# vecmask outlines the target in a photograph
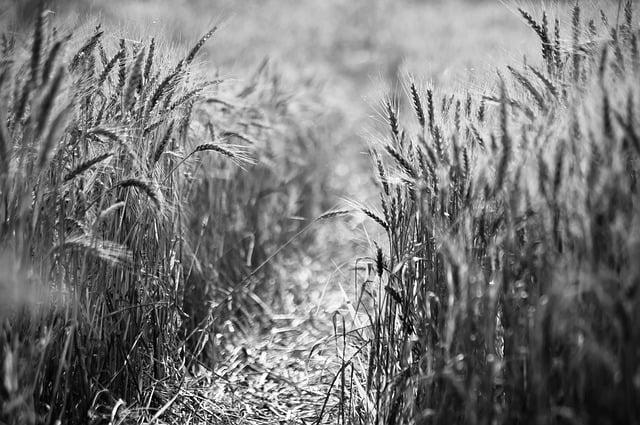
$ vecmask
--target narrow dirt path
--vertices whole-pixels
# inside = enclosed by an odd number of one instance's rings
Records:
[[[508,7],[497,2],[438,2],[385,0],[374,2],[368,0],[338,1],[269,0],[262,2],[217,0],[213,9],[210,2],[193,0],[188,7],[175,8],[172,2],[159,2],[152,13],[143,1],[120,2],[117,8],[106,8],[106,16],[138,23],[147,22],[152,31],[159,29],[182,45],[185,41],[185,28],[194,28],[194,36],[210,26],[212,19],[223,24],[208,47],[211,64],[222,69],[226,75],[247,76],[266,57],[276,64],[284,82],[311,88],[325,112],[320,122],[310,124],[327,128],[321,135],[334,154],[326,166],[332,180],[326,195],[338,206],[343,197],[376,203],[374,184],[368,171],[369,161],[366,155],[369,130],[381,120],[375,116],[385,93],[404,94],[399,82],[407,71],[415,74],[419,82],[455,88],[463,81],[475,91],[483,92],[484,75],[511,58],[514,51],[531,56],[532,36]],[[230,328],[216,342],[221,349],[217,369],[196,371],[183,383],[193,397],[183,403],[202,406],[198,414],[185,410],[182,422],[234,424],[286,424],[313,423],[322,409],[330,385],[340,365],[332,321],[335,312],[347,314],[348,304],[354,282],[353,269],[357,257],[369,254],[374,236],[364,230],[362,218],[319,224],[317,245],[284,264],[282,272],[285,301],[276,312],[265,306],[259,325]],[[180,411],[178,399],[173,409]]]
[[[470,82],[473,90],[483,91],[482,81],[487,70],[510,59],[512,47],[526,45],[530,34],[506,6],[489,3],[375,2],[355,1],[346,6],[338,1],[316,2],[287,2],[288,20],[281,19],[282,3],[267,2],[261,6],[238,6],[210,50],[210,55],[232,71],[245,69],[269,55],[285,77],[293,81],[310,81],[315,87],[319,102],[327,108],[322,123],[330,130],[324,135],[335,151],[329,164],[332,177],[329,196],[338,202],[345,197],[375,204],[375,187],[368,171],[367,138],[382,117],[376,115],[386,94],[404,95],[400,82],[406,71],[417,73],[419,80],[455,88],[463,81]],[[324,407],[324,423],[332,423],[331,412],[338,399],[337,386],[333,388],[334,397],[326,398],[329,388],[340,367],[339,352],[332,321],[337,313],[349,318],[348,307],[353,294],[355,259],[370,254],[375,235],[368,233],[362,219],[354,217],[345,221],[326,223],[319,231],[318,245],[285,266],[283,274],[292,301],[282,306],[279,311],[264,311],[269,318],[267,326],[233,331],[221,344],[227,353],[216,370],[197,375],[206,390],[208,408],[223,424],[314,424]],[[232,30],[232,22],[243,22],[242,35]],[[269,29],[260,22],[272,22]],[[508,37],[512,46],[504,44]]]

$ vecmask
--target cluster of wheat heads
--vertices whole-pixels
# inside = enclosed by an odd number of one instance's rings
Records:
[[[202,101],[210,98],[220,81],[205,81],[194,65],[197,54],[214,30],[209,31],[176,63],[169,60],[167,50],[152,40],[139,42],[107,36],[100,26],[86,36],[71,36],[54,29],[51,15],[40,13],[33,32],[24,45],[5,33],[2,37],[0,71],[0,276],[1,311],[0,351],[2,359],[0,421],[7,423],[51,423],[60,418],[76,424],[111,417],[119,397],[135,408],[128,414],[144,416],[163,399],[147,389],[164,379],[177,379],[188,348],[199,350],[201,340],[185,345],[208,317],[209,299],[201,297],[207,283],[194,253],[197,242],[192,238],[190,208],[203,159],[215,155],[227,162],[250,164],[248,137],[229,137],[204,131]]]
[[[539,66],[510,67],[498,77],[495,92],[477,99],[469,95],[440,96],[411,84],[409,91],[418,125],[404,128],[392,103],[386,105],[389,133],[373,151],[374,169],[380,183],[381,213],[367,207],[362,210],[384,229],[389,242],[377,250],[366,278],[355,285],[360,289],[352,309],[356,328],[344,334],[343,366],[334,383],[339,401],[333,411],[342,423],[417,424],[571,423],[628,424],[640,422],[640,377],[639,284],[640,188],[638,181],[640,153],[638,28],[634,25],[632,2],[627,1],[617,22],[610,22],[603,12],[598,20],[586,20],[578,2],[573,8],[569,33],[544,13],[540,20],[521,10],[522,17],[541,39],[543,60]]]

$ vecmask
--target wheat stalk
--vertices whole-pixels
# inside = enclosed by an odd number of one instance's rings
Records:
[[[135,94],[141,86],[143,79],[143,69],[142,69],[145,56],[145,52],[143,48],[138,53],[128,73],[128,78],[125,86],[123,98],[123,105],[125,110],[131,110],[135,103]]]
[[[205,33],[193,47],[189,53],[184,61],[184,65],[187,66],[194,60],[197,54],[204,45],[209,38],[216,32],[217,28],[218,27],[214,27],[210,29],[207,33]]]
[[[152,38],[150,44],[149,49],[145,63],[144,69],[143,78],[145,82],[148,82],[151,74],[151,71],[153,64],[155,49],[155,38]]]
[[[418,91],[414,83],[412,81],[410,89],[413,102],[414,110],[418,119],[419,125],[420,123],[421,128],[425,128],[426,121],[424,112]]]
[[[558,89],[552,81],[548,78],[541,72],[534,67],[529,65],[529,68],[538,79],[542,82],[545,87],[554,97],[554,98],[558,99],[560,94]]]
[[[119,66],[118,71],[118,92],[123,93],[126,82],[126,68],[127,54],[126,43],[125,39],[120,39],[120,52],[123,52],[119,57],[119,63],[118,61]]]
[[[46,84],[49,79],[55,63],[57,58],[64,46],[66,42],[71,38],[70,34],[64,38],[55,42],[51,49],[43,66],[41,78],[42,84]]]
[[[144,193],[154,204],[157,209],[162,209],[162,204],[160,194],[156,188],[151,183],[135,178],[131,178],[119,181],[114,187],[128,188],[131,187],[135,188]]]
[[[69,172],[63,179],[64,182],[67,182],[75,178],[91,168],[95,165],[113,156],[113,152],[107,152],[85,161]]]
[[[38,9],[31,51],[31,81],[35,86],[39,81],[39,75],[42,55],[44,36],[44,16],[43,5],[39,4]]]
[[[70,250],[79,250],[94,256],[110,263],[121,265],[131,262],[132,256],[132,252],[122,245],[114,242],[104,240],[92,235],[82,234],[66,236],[63,242],[55,246],[49,255]]]
[[[36,128],[36,137],[39,137],[42,133],[47,123],[52,110],[55,99],[58,94],[59,90],[64,74],[63,68],[59,66],[49,86],[49,90],[46,92],[39,109]]]
[[[154,164],[158,162],[168,143],[171,137],[173,130],[175,122],[176,121],[172,120],[169,125],[165,134],[158,145],[153,155],[153,162]]]
[[[102,85],[106,80],[108,76],[115,66],[124,56],[124,50],[119,50],[106,65],[103,70],[99,77],[97,82],[98,86]]]
[[[544,98],[540,93],[533,85],[529,79],[511,66],[508,66],[507,68],[515,78],[525,89],[533,98],[537,105],[540,110],[545,111],[547,110],[546,104]]]
[[[91,55],[98,42],[104,33],[103,31],[98,30],[79,50],[72,59],[70,64],[69,69],[73,71],[79,66],[80,62],[84,60]]]
[[[321,221],[352,214],[355,210],[350,209],[348,210],[334,210],[326,212],[322,214],[315,219],[315,221]]]

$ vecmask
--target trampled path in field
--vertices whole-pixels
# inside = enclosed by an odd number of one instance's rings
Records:
[[[331,196],[341,208],[340,199],[348,198],[375,204],[375,186],[368,170],[367,144],[381,122],[376,115],[384,96],[390,93],[404,95],[400,81],[408,71],[420,82],[455,88],[468,83],[471,91],[482,92],[485,75],[501,63],[512,60],[514,52],[534,54],[531,34],[509,8],[496,2],[465,3],[453,2],[373,2],[365,1],[343,2],[330,0],[325,2],[288,1],[230,7],[233,13],[210,47],[211,58],[232,70],[244,70],[267,54],[287,78],[297,81],[312,80],[318,83],[319,101],[326,106],[329,132],[324,134],[334,147],[335,157],[329,164],[333,180]],[[331,409],[339,398],[325,398],[339,366],[339,343],[334,336],[333,318],[349,317],[348,308],[353,291],[355,258],[370,255],[377,235],[358,218],[321,223],[319,246],[302,255],[306,260],[288,265],[286,287],[304,294],[302,303],[292,303],[281,311],[269,313],[271,326],[258,331],[238,332],[236,338],[228,341],[230,355],[215,372],[221,378],[212,381],[211,398],[229,408],[227,418],[233,423],[314,423],[325,406],[325,423],[331,423]],[[244,24],[241,32],[234,31],[234,22]],[[280,12],[287,9],[286,18]]]
[[[533,56],[537,45],[532,34],[509,7],[500,2],[327,0],[269,0],[262,2],[219,0],[212,2],[194,1],[176,8],[173,1],[158,1],[153,9],[144,1],[123,1],[104,9],[104,17],[136,24],[145,23],[151,31],[157,31],[181,44],[195,38],[214,22],[222,25],[208,46],[208,60],[225,75],[248,76],[266,56],[292,86],[307,83],[326,113],[315,125],[326,128],[320,133],[335,155],[326,163],[332,182],[326,195],[339,209],[343,198],[347,198],[376,204],[374,184],[368,172],[367,144],[381,120],[376,114],[386,93],[404,94],[399,80],[409,71],[421,83],[456,89],[461,86],[482,93],[486,75],[498,66],[524,54]],[[291,289],[283,298],[293,300],[276,309],[265,307],[262,326],[237,326],[218,342],[222,349],[217,368],[212,372],[199,371],[189,378],[186,388],[193,388],[193,398],[202,405],[202,420],[214,418],[221,423],[313,423],[325,402],[328,388],[339,366],[332,320],[336,312],[345,314],[354,283],[353,270],[357,258],[371,254],[371,246],[376,237],[365,228],[364,219],[356,218],[320,223],[318,244],[283,266],[284,287]]]
[[[338,386],[332,384],[340,365],[340,340],[335,338],[333,320],[341,317],[335,313],[344,310],[348,300],[347,287],[337,291],[330,287],[340,278],[314,269],[315,264],[301,276],[295,276],[309,295],[304,302],[281,308],[279,313],[266,306],[254,324],[228,324],[224,334],[216,335],[218,350],[215,369],[195,368],[190,371],[180,391],[180,397],[173,402],[172,410],[183,420],[188,418],[196,423],[244,424],[305,424],[318,423],[320,412],[324,412],[321,423],[334,423]]]

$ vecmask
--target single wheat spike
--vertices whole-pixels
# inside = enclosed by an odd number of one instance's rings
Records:
[[[120,144],[124,144],[124,141],[114,132],[106,128],[100,127],[95,127],[88,131],[88,134],[103,136],[111,140]]]
[[[39,81],[39,76],[44,38],[44,19],[43,2],[39,3],[38,10],[34,32],[31,54],[31,82],[35,85],[37,85]]]
[[[477,118],[479,123],[483,124],[485,119],[486,105],[486,100],[483,98],[481,98],[477,113]]]
[[[402,188],[399,184],[396,187],[396,195],[397,203],[396,216],[396,220],[394,226],[394,228],[397,227],[395,224],[401,223],[405,216],[405,214],[408,210],[405,205]]]
[[[71,235],[64,238],[64,242],[54,247],[51,253],[69,250],[77,250],[88,253],[96,257],[113,264],[125,264],[130,262],[132,258],[132,253],[124,246],[114,242],[104,240],[92,235],[84,234],[79,235]]]
[[[621,43],[619,39],[619,32],[614,28],[611,29],[611,34],[614,48],[615,60],[614,64],[616,72],[618,76],[622,76],[624,74],[625,68],[624,56],[622,51],[622,47]]]
[[[380,181],[384,192],[388,197],[390,195],[390,191],[385,169],[381,158],[377,151],[372,151],[373,155],[374,155]]]
[[[561,40],[560,28],[560,24],[558,18],[555,18],[554,23],[554,46],[553,51],[554,61],[556,73],[560,73],[562,66]]]
[[[587,24],[587,30],[589,38],[589,42],[593,43],[595,41],[597,34],[597,28],[594,19],[590,19]]]
[[[604,81],[606,74],[608,62],[608,46],[609,45],[605,44],[601,53],[599,65],[598,70],[598,77],[601,85],[604,85]]]
[[[363,213],[372,219],[382,227],[386,230],[389,231],[389,224],[382,218],[371,210],[364,207],[362,207],[361,210]]]
[[[396,139],[398,139],[399,133],[399,127],[397,115],[392,106],[390,101],[387,101],[386,104],[387,113],[387,117],[391,130],[392,136]]]
[[[483,150],[486,150],[486,145],[484,140],[481,136],[477,128],[472,124],[470,124],[469,127],[474,138],[474,139]]]
[[[428,181],[428,171],[427,160],[425,156],[424,151],[423,149],[418,148],[417,151],[417,160],[421,175],[421,177],[427,181]]]
[[[551,42],[549,34],[550,34],[547,13],[546,15],[546,11],[543,11],[542,20],[542,28],[547,40],[549,44],[543,45],[543,49],[546,49],[547,63],[547,68],[550,74],[552,72],[554,63],[554,58],[553,45]]]
[[[412,82],[410,87],[413,104],[420,126],[424,129],[426,121],[424,112],[418,91],[416,88],[415,83]]]
[[[133,187],[144,193],[154,204],[160,210],[161,206],[160,196],[156,188],[149,183],[138,179],[132,178],[119,181],[115,186],[124,188]]]
[[[143,132],[143,136],[145,136],[145,137],[151,133],[153,131],[162,125],[165,122],[162,120],[158,120],[154,122],[153,122],[144,128]]]
[[[600,177],[601,173],[601,156],[602,154],[596,143],[592,134],[590,136],[591,158],[589,162],[589,170],[587,176],[587,188],[595,188]],[[589,194],[593,193],[590,190],[588,193]]]
[[[15,37],[12,35],[10,36],[3,32],[2,35],[1,43],[2,47],[1,48],[2,56],[4,57],[8,57],[12,55],[15,45]]]
[[[545,111],[547,110],[544,98],[531,82],[528,78],[512,67],[508,65],[508,69],[514,77],[525,89],[533,98],[540,110]]]
[[[455,94],[451,94],[450,96],[443,95],[442,104],[442,112],[443,116],[448,116],[449,113],[453,104],[453,102],[455,99]]]
[[[384,258],[382,249],[378,246],[376,244],[376,262],[375,260],[376,268],[376,272],[378,277],[381,278],[384,270],[385,269]]]
[[[233,139],[236,138],[241,140],[251,145],[256,145],[257,143],[256,141],[249,136],[248,135],[233,131],[224,130],[219,133],[219,135],[220,139],[225,140]]]
[[[408,160],[402,156],[399,152],[390,145],[386,145],[385,148],[390,155],[396,162],[400,167],[403,170],[413,179],[417,178],[417,174],[415,170]]]
[[[54,118],[49,126],[49,129],[47,135],[42,142],[37,163],[38,169],[42,170],[48,162],[50,154],[54,147],[55,143],[59,141],[64,130],[68,117],[73,109],[71,104],[65,108]]]
[[[178,124],[178,131],[181,139],[186,139],[192,114],[193,113],[194,101],[187,103],[185,108],[183,109],[183,113],[181,114],[181,118]]]
[[[163,80],[158,86],[151,97],[146,111],[151,112],[161,98],[165,93],[169,91],[172,82],[179,74],[180,70],[176,70],[163,79]]]
[[[559,192],[562,182],[562,176],[565,157],[565,144],[563,140],[559,140],[557,149],[555,157],[555,169],[553,183],[553,191],[552,193],[554,201],[557,201]]]
[[[603,134],[608,140],[612,140],[614,136],[613,126],[612,122],[611,111],[611,107],[608,90],[605,88],[603,88],[602,111]]]
[[[337,217],[353,214],[354,210],[352,209],[348,209],[350,210],[333,210],[322,214],[315,219],[315,221],[319,221],[326,220]]]
[[[122,54],[119,59],[118,87],[119,92],[123,93],[126,80],[126,53],[127,55],[126,47],[126,43],[124,39],[120,39],[120,50]]]
[[[251,157],[247,155],[246,149],[242,146],[234,145],[225,145],[209,143],[205,143],[197,146],[192,153],[207,151],[213,151],[217,152],[234,160],[239,163],[253,163],[254,161]]]
[[[541,72],[532,66],[529,66],[529,68],[533,73],[544,85],[548,91],[552,94],[554,98],[559,99],[559,91],[555,84]]]
[[[444,145],[444,142],[440,127],[436,125],[434,129],[433,137],[434,143],[436,147],[436,151],[440,160],[446,164],[450,163],[449,162],[449,156],[447,150]]]
[[[631,0],[626,0],[624,10],[625,21],[624,32],[627,43],[631,43],[631,36],[633,32],[633,6]]]
[[[498,166],[494,189],[496,191],[501,188],[506,176],[508,166],[511,156],[511,138],[508,129],[508,99],[504,80],[501,77],[500,82],[501,101],[500,104],[500,128],[501,134],[502,154]]]
[[[629,92],[627,96],[626,109],[626,118],[621,115],[620,113],[616,112],[616,119],[624,131],[631,145],[635,150],[636,154],[640,156],[640,137],[635,130],[636,128],[635,111],[633,93]]]
[[[142,69],[145,53],[144,49],[140,49],[130,69],[124,93],[123,103],[125,110],[129,110],[135,105],[135,94],[142,83],[143,73],[143,69]]]
[[[72,71],[76,69],[82,60],[89,55],[92,54],[93,50],[102,36],[104,32],[102,31],[98,31],[84,44],[74,56],[71,62],[70,67]]]
[[[433,167],[437,167],[439,163],[436,153],[431,147],[425,143],[426,144],[423,144],[424,149],[427,153],[427,156],[429,160],[429,165]]]
[[[42,74],[41,78],[42,84],[46,84],[48,81],[52,71],[57,58],[62,48],[70,36],[68,36],[63,39],[56,41],[52,47],[42,69]]]
[[[549,179],[549,172],[548,167],[541,152],[539,152],[537,156],[538,162],[538,185],[540,192],[546,200],[548,198],[547,189],[547,183]]]
[[[151,69],[153,64],[155,49],[155,38],[152,38],[150,44],[149,49],[146,60],[145,65],[143,77],[145,82],[149,81]]]
[[[206,87],[206,85],[202,85],[204,86],[199,87],[188,92],[175,101],[169,108],[169,110],[173,111],[174,110],[181,105],[187,103],[197,97]]]
[[[54,101],[58,93],[64,73],[62,67],[59,67],[56,72],[46,93],[41,103],[37,119],[36,132],[36,137],[40,136],[46,125],[53,107]]]
[[[601,21],[603,25],[605,28],[609,28],[610,27],[608,19],[605,13],[601,8],[600,10],[600,15]],[[575,0],[577,1],[579,0]]]
[[[68,173],[63,179],[64,183],[65,182],[72,180],[76,177],[80,175],[91,168],[95,165],[111,157],[114,153],[107,152],[90,159],[80,164],[75,168]]]
[[[463,173],[464,181],[468,181],[470,176],[470,159],[468,149],[466,145],[462,150],[463,162]]]
[[[119,50],[112,58],[107,64],[104,68],[98,79],[98,86],[102,85],[106,80],[109,74],[115,66],[121,59],[124,55],[124,50]]]
[[[184,61],[184,65],[187,66],[194,60],[196,56],[199,51],[210,37],[214,34],[217,29],[215,26],[209,30],[206,34],[204,34],[191,50]]]
[[[30,80],[24,82],[21,92],[19,91],[20,95],[17,102],[15,102],[13,123],[14,129],[17,124],[20,123],[25,113],[26,109],[30,96],[32,92],[33,84]],[[18,85],[16,82],[16,90],[18,90]]]
[[[460,134],[461,122],[461,103],[459,99],[456,102],[454,112],[454,125],[456,134]]]
[[[434,135],[435,119],[434,104],[433,93],[432,89],[428,89],[427,92],[427,108],[429,124],[429,130],[430,134]]]
[[[471,116],[472,108],[472,98],[471,94],[467,91],[466,95],[465,106],[465,114],[466,118],[469,118]]]
[[[389,209],[388,201],[388,197],[385,197],[384,194],[380,193],[379,195],[383,212],[383,214],[385,221],[389,223],[392,221]]]
[[[172,134],[175,122],[173,119],[170,123],[168,128],[166,132],[153,155],[153,162],[154,164],[158,162],[168,143]]]
[[[102,42],[102,40],[98,40],[97,46],[100,59],[102,66],[104,67],[107,65],[108,61],[107,55],[104,46]]]

